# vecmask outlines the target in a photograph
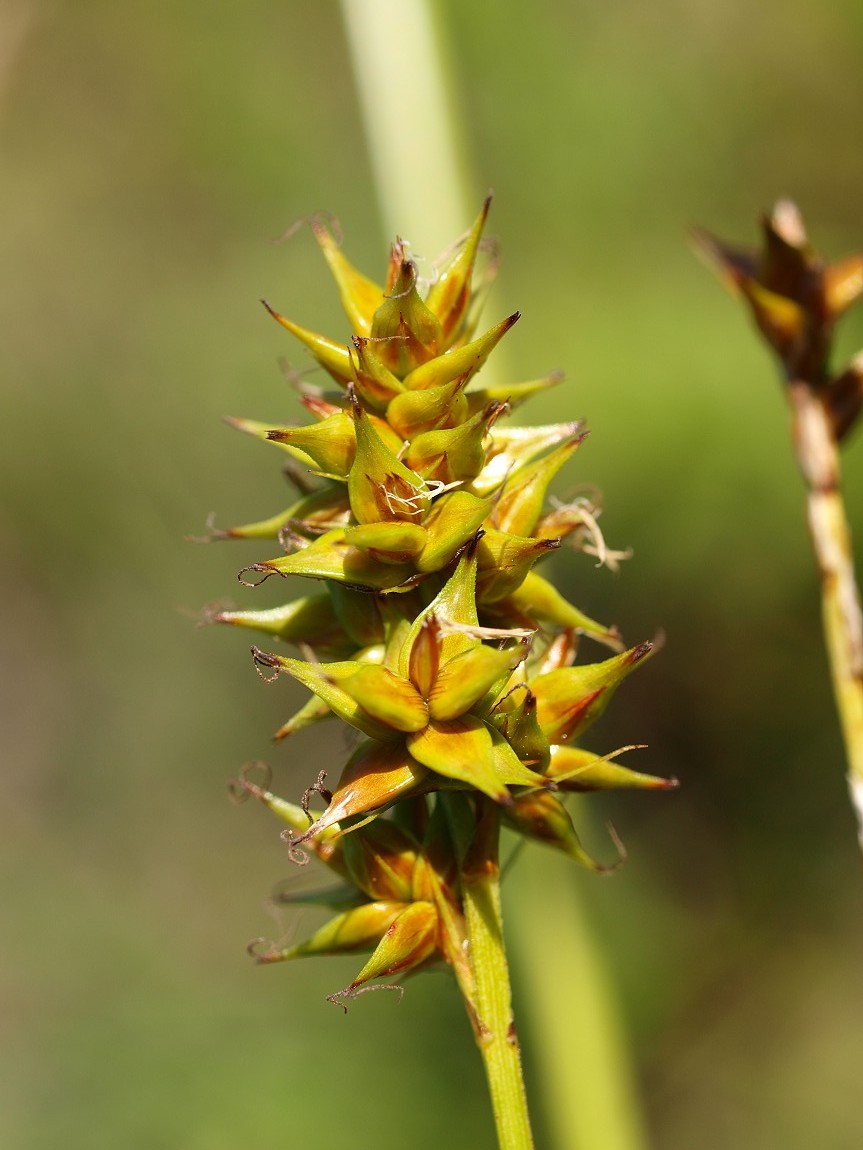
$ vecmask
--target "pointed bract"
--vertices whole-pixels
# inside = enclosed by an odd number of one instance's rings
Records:
[[[479,371],[502,338],[520,318],[520,312],[515,312],[489,330],[480,337],[458,348],[453,349],[410,372],[404,379],[404,388],[408,391],[435,389],[458,380],[465,386]]]
[[[476,220],[451,261],[440,271],[428,294],[428,305],[439,319],[444,336],[449,343],[464,321],[470,300],[473,272],[480,241],[491,204],[492,196],[488,195]]]
[[[439,355],[443,348],[443,336],[439,322],[420,297],[417,290],[417,273],[415,265],[407,259],[402,259],[397,277],[388,296],[374,314],[371,326],[371,337],[377,341],[376,348],[382,362],[401,379],[418,366]]]
[[[304,344],[321,366],[339,383],[344,386],[352,380],[352,374],[349,352],[347,346],[339,344],[294,323],[275,311],[266,301],[262,300],[263,305],[276,321]]]
[[[320,218],[313,218],[310,222],[313,233],[322,251],[339,289],[342,305],[355,333],[365,335],[370,331],[372,317],[383,300],[383,289],[357,270],[346,258],[331,231]]]

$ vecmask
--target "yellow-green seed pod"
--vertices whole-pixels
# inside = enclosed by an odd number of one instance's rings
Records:
[[[562,851],[575,861],[595,872],[602,873],[615,869],[615,865],[605,866],[595,861],[584,849],[573,826],[569,813],[558,799],[547,792],[539,791],[515,798],[514,805],[504,811],[504,819],[514,829],[526,837]]]
[[[411,443],[405,456],[406,464],[428,481],[436,481],[447,485],[456,482],[469,482],[477,476],[485,464],[486,452],[483,443],[491,426],[504,409],[504,405],[492,404],[482,412],[457,427],[421,433]]]
[[[353,420],[343,411],[328,417],[319,423],[297,427],[269,429],[266,439],[283,445],[299,459],[310,458],[320,472],[337,479],[346,479],[356,453],[356,440]]]
[[[562,790],[582,792],[625,788],[634,789],[665,790],[675,789],[679,784],[676,778],[664,778],[635,771],[618,764],[609,756],[600,756],[582,748],[563,745],[552,748],[549,764],[545,773]]]
[[[353,336],[353,343],[356,355],[356,363],[354,369],[354,383],[358,396],[363,403],[377,411],[388,411],[388,404],[404,391],[404,386],[397,376],[387,367],[376,353],[371,340],[360,336]]]
[[[410,754],[403,740],[382,742],[370,739],[359,746],[344,768],[323,821],[325,825],[386,808],[396,801],[421,791],[428,777],[428,770]]]
[[[402,381],[406,391],[429,390],[461,379],[465,385],[477,374],[502,338],[520,318],[520,313],[516,311],[478,338],[469,343],[438,356],[409,373]]]
[[[423,730],[407,736],[406,744],[410,753],[421,763],[443,777],[466,783],[502,804],[512,803],[511,797],[505,784],[501,782],[495,769],[491,733],[482,721],[470,715],[445,722],[432,720]]]
[[[213,622],[245,627],[292,644],[306,643],[320,649],[350,646],[350,641],[344,634],[337,620],[330,596],[327,593],[299,598],[281,606],[259,611],[218,610],[212,617]]]
[[[471,546],[461,558],[453,574],[429,606],[416,617],[400,650],[398,667],[399,673],[405,677],[410,676],[411,660],[415,643],[423,641],[422,633],[432,618],[441,630],[439,656],[440,662],[445,662],[459,654],[474,647],[478,641],[469,632],[478,625],[476,606],[476,548]]]
[[[556,371],[538,379],[512,384],[492,384],[486,385],[473,383],[467,388],[465,395],[471,415],[482,409],[491,401],[504,402],[513,410],[534,396],[562,382],[565,377],[563,372]]]
[[[426,544],[415,561],[416,570],[421,573],[431,573],[446,567],[460,549],[472,539],[486,518],[492,505],[492,499],[481,499],[467,491],[456,490],[447,493],[436,499],[423,523],[427,536]]]
[[[354,417],[357,447],[355,459],[348,478],[348,490],[352,512],[359,524],[399,520],[421,525],[430,507],[430,499],[425,481],[402,463],[380,438],[360,404],[354,400]]]
[[[571,630],[589,635],[596,640],[618,651],[622,649],[618,633],[614,627],[607,627],[590,618],[567,601],[551,583],[534,571],[530,571],[518,587],[506,597],[484,606],[485,610],[490,611],[496,620],[512,620],[511,625],[540,627],[547,631],[557,632]]]
[[[477,579],[478,595],[484,604],[489,604],[513,594],[526,577],[533,565],[550,551],[560,546],[560,539],[540,539],[526,538],[487,528],[480,540],[478,551],[478,561],[479,567]]]
[[[254,646],[252,652],[256,667],[272,668],[276,673],[285,672],[305,686],[326,703],[335,714],[350,725],[373,738],[384,739],[392,737],[395,733],[392,728],[371,716],[342,684],[347,684],[361,670],[373,670],[354,660],[330,663],[310,663],[262,651]]]
[[[371,326],[371,337],[379,342],[375,346],[381,360],[395,374],[402,379],[413,369],[440,354],[443,349],[443,338],[440,323],[419,296],[416,285],[417,277],[416,266],[409,260],[402,258],[396,280],[388,296],[374,314]]]
[[[550,757],[549,742],[538,721],[536,698],[526,683],[513,688],[495,707],[490,716],[490,720],[505,738],[520,761],[532,767],[539,773],[546,773]]]
[[[391,900],[381,900],[363,904],[337,915],[302,943],[282,949],[273,946],[253,952],[257,964],[270,964],[312,955],[331,955],[367,950],[377,946],[380,940],[405,909],[405,904]]]
[[[415,902],[404,908],[400,914],[389,926],[371,957],[350,985],[332,997],[335,1001],[350,996],[360,987],[371,980],[405,974],[426,962],[435,952],[438,932],[437,912],[432,904],[425,902]]]
[[[522,662],[527,654],[527,647],[521,646],[505,650],[494,649],[477,641],[475,646],[451,659],[441,666],[433,685],[428,702],[430,718],[445,721],[456,718],[473,708],[497,684],[502,687],[514,668]]]
[[[404,440],[409,441],[424,432],[456,426],[468,418],[468,404],[462,393],[467,378],[463,375],[443,385],[420,391],[405,392],[394,397],[386,409],[386,419]]]
[[[389,820],[377,819],[355,831],[341,836],[340,843],[343,859],[350,880],[371,899],[396,900],[406,902],[412,901],[412,884],[418,853],[416,841],[402,829]]]
[[[551,744],[571,742],[599,717],[607,705],[618,685],[657,648],[655,643],[645,642],[601,663],[580,665],[556,670],[532,680],[530,685],[537,698],[537,718],[546,736]]]
[[[415,732],[423,729],[429,720],[429,708],[409,679],[396,674],[382,666],[366,666],[358,669],[353,675],[341,681],[340,685],[372,718],[399,732]]]
[[[295,575],[309,578],[333,580],[351,587],[372,590],[396,590],[415,575],[415,568],[409,564],[399,565],[383,563],[346,541],[344,528],[325,533],[298,552],[253,565],[245,570],[259,572],[264,577],[275,574],[285,577]]]
[[[364,552],[377,561],[390,564],[408,564],[420,554],[426,545],[428,538],[426,530],[420,525],[403,521],[388,521],[362,524],[346,529],[344,538],[347,543]]]

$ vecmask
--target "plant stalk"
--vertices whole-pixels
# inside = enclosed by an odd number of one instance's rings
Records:
[[[432,5],[425,0],[342,0],[341,4],[376,189],[386,236],[420,237],[435,253],[463,231],[475,208],[465,213],[465,205],[474,198],[466,194],[464,167],[445,56],[441,50]]]
[[[499,814],[491,800],[480,798],[477,834],[462,873],[462,890],[468,933],[471,963],[474,972],[477,1016],[474,1030],[486,1073],[500,1150],[531,1150],[533,1145],[522,1073],[520,1050],[512,1012],[510,979],[503,936],[500,894],[500,871],[498,858]]]
[[[821,582],[822,614],[830,670],[848,762],[848,785],[858,824],[858,837],[863,850],[863,616],[854,568],[849,527],[842,494],[838,443],[826,408],[816,390],[805,381],[792,380],[787,389],[792,415],[792,434],[796,458],[807,487],[807,519]]]

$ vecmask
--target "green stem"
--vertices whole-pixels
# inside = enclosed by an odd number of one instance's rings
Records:
[[[484,1062],[500,1150],[530,1150],[533,1146],[522,1073],[520,1051],[512,1013],[510,981],[502,928],[498,859],[499,815],[491,800],[479,798],[480,815],[476,838],[464,866],[462,888],[472,966],[476,985],[476,1041]]]
[[[644,1150],[648,1145],[625,1027],[620,1015],[614,984],[582,894],[583,882],[596,881],[594,876],[579,873],[570,878],[562,868],[570,863],[550,850],[527,850],[507,882],[508,920],[512,928],[512,957],[516,982],[526,1000],[525,1019],[535,1067],[535,1077],[553,1146],[611,1150]],[[555,910],[549,913],[552,898]]]
[[[425,0],[342,0],[342,10],[379,204],[387,238],[397,234],[429,245],[428,254],[435,255],[454,240],[476,213],[476,204],[467,212],[464,207],[475,198],[467,195],[450,79],[433,16],[433,6]]]

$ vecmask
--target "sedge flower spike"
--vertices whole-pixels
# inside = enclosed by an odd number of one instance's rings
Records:
[[[594,871],[608,871],[583,849],[564,801],[569,793],[621,788],[670,790],[677,782],[634,771],[617,761],[621,750],[601,754],[578,745],[623,681],[656,647],[648,641],[626,650],[617,631],[590,618],[566,599],[542,571],[542,561],[565,541],[595,556],[620,556],[605,549],[590,501],[548,506],[549,484],[586,440],[580,421],[517,428],[508,423],[512,409],[561,380],[559,372],[510,386],[483,384],[482,366],[519,319],[518,311],[482,329],[474,281],[490,199],[470,229],[444,259],[426,291],[403,242],[394,243],[383,281],[377,284],[354,268],[321,218],[309,222],[337,286],[351,328],[339,342],[302,327],[265,305],[276,321],[307,349],[330,379],[323,389],[299,381],[300,399],[313,421],[298,427],[236,418],[230,424],[281,450],[298,495],[283,512],[212,535],[272,542],[272,555],[240,571],[243,586],[292,575],[308,581],[309,592],[279,607],[255,610],[214,609],[209,619],[257,632],[252,661],[266,682],[287,676],[306,687],[310,698],[275,732],[279,741],[333,718],[352,727],[360,741],[330,788],[322,771],[298,805],[285,801],[244,771],[232,785],[234,795],[258,799],[285,825],[282,834],[294,863],[316,858],[338,879],[318,899],[337,913],[307,940],[287,947],[258,940],[251,950],[260,964],[272,964],[306,955],[368,952],[353,981],[331,997],[341,1005],[372,986],[398,984],[406,975],[440,962],[452,968],[484,1058],[498,1040],[512,1048],[512,1034],[494,1035],[479,932],[490,928],[496,899],[498,837],[502,823],[527,839],[550,845]],[[582,636],[611,650],[595,661],[576,661]]]

